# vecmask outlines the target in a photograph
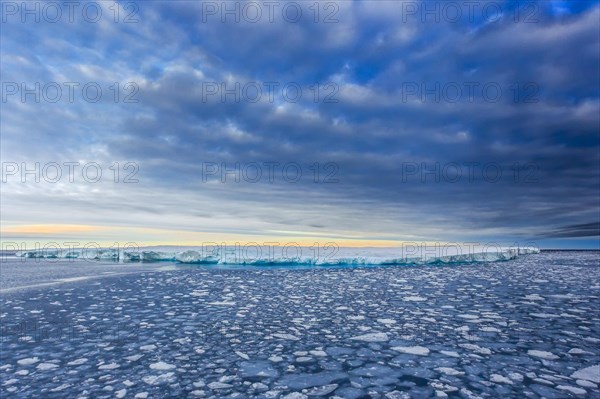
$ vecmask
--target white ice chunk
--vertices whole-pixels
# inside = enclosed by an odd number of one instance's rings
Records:
[[[173,369],[177,366],[170,364],[166,363],[162,361],[161,361],[154,363],[150,364],[150,366],[149,367],[154,370],[168,370]]]
[[[527,353],[531,356],[541,358],[547,360],[555,360],[559,358],[558,356],[550,352],[537,350],[527,350],[529,351]]]
[[[594,382],[598,384],[600,381],[600,365],[595,365],[577,371],[572,374],[571,377],[576,379],[580,379]]]
[[[424,356],[428,355],[430,351],[429,350],[428,348],[421,346],[413,346],[407,347],[399,346],[397,347],[392,347],[391,349],[398,352],[415,355]]]
[[[384,333],[376,332],[378,333],[370,333],[358,336],[353,337],[349,338],[352,340],[368,342],[384,342],[389,340],[388,334]]]

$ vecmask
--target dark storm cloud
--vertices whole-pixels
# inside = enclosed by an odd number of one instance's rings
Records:
[[[557,238],[580,237],[591,237],[600,236],[600,223],[596,222],[591,223],[565,226],[558,228],[553,231],[541,236],[548,237]]]
[[[100,26],[87,30],[45,25],[36,31],[22,25],[8,31],[8,51],[26,58],[25,69],[19,69],[19,59],[10,57],[6,74],[15,81],[25,76],[83,79],[104,72],[103,81],[130,80],[139,84],[138,104],[71,104],[60,114],[56,105],[40,104],[49,123],[41,124],[27,119],[28,110],[13,106],[9,122],[31,132],[37,144],[24,147],[14,133],[7,134],[3,120],[3,145],[8,142],[16,154],[43,153],[49,147],[64,157],[77,154],[139,160],[141,180],[154,190],[186,198],[201,196],[230,204],[228,210],[238,216],[314,230],[363,226],[370,231],[401,235],[418,231],[435,239],[484,235],[536,237],[557,226],[577,226],[598,218],[600,145],[599,9],[597,2],[536,2],[534,21],[515,21],[516,2],[498,3],[504,13],[493,22],[479,14],[456,22],[423,20],[420,15],[408,15],[400,2],[339,2],[334,24],[314,23],[308,16],[295,24],[277,18],[274,23],[221,22],[218,16],[206,17],[203,3],[140,3],[140,23],[133,26]],[[202,179],[204,161],[230,166],[255,162],[301,163],[305,175],[295,184],[284,181],[232,184],[215,183],[219,176],[210,176],[211,185]],[[276,90],[273,103],[264,94],[258,102],[206,94],[208,83],[228,85],[271,82],[300,84],[304,96],[297,102],[288,102]],[[335,165],[335,184],[314,184],[309,165]],[[314,101],[313,84],[331,84],[336,102]],[[20,50],[15,43],[27,34],[33,37],[31,50]],[[157,215],[180,210],[156,205]],[[328,209],[325,216],[316,209]]]

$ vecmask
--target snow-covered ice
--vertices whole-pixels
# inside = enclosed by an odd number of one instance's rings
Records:
[[[384,342],[389,340],[389,339],[386,333],[382,333],[379,332],[375,333],[370,333],[362,335],[351,337],[350,339],[358,341],[371,342]]]
[[[424,356],[428,355],[430,352],[428,348],[420,346],[411,346],[409,347],[400,346],[396,347],[391,347],[392,350],[408,354]]]
[[[591,381],[597,384],[600,384],[600,365],[594,365],[577,371],[572,374],[571,377],[576,379],[580,379],[584,380]]]
[[[528,350],[529,351],[527,353],[531,356],[548,360],[554,360],[559,358],[560,357],[548,351],[532,350]]]

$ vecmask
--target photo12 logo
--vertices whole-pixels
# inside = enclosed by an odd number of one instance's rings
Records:
[[[2,103],[6,103],[12,101],[19,101],[22,103],[56,103],[61,102],[72,103],[82,100],[87,103],[97,103],[103,100],[116,103],[139,103],[137,96],[139,91],[139,85],[135,82],[102,84],[94,82],[2,82]]]
[[[504,21],[516,23],[539,23],[538,14],[541,10],[540,1],[528,0],[522,0],[514,3],[510,2],[486,1],[457,1],[435,0],[433,1],[400,1],[396,2],[401,11],[401,23],[417,22],[424,23],[475,23],[479,21],[484,21],[489,24]]]
[[[496,183],[502,180],[511,180],[516,183],[539,183],[539,174],[540,168],[538,164],[531,162],[526,162],[522,163],[516,162],[508,166],[492,162],[483,163],[474,161],[472,162],[448,162],[444,163],[438,162],[431,163],[423,162],[419,163],[415,162],[403,162],[401,165],[401,178],[403,183],[411,182],[430,183],[455,183],[464,182],[473,183],[477,182]]]
[[[202,103],[216,102],[227,103],[238,103],[242,102],[255,103],[259,102],[276,103],[282,102],[293,103],[297,103],[303,99],[317,103],[339,103],[337,96],[339,90],[339,85],[333,82],[315,83],[307,86],[303,86],[296,82],[280,82],[274,81],[258,82],[254,81],[241,83],[242,82],[228,82],[206,81],[201,84],[201,93]]]
[[[69,261],[67,262],[82,261],[101,261],[120,262],[124,257],[124,253],[137,253],[139,250],[139,245],[134,242],[129,242],[123,243],[115,242],[109,247],[103,246],[96,242],[51,242],[43,243],[37,242],[29,245],[24,242],[17,242],[3,241],[1,247],[2,260],[5,261],[11,258],[16,258],[20,261],[50,262]]]
[[[72,24],[81,22],[88,23],[97,23],[104,21],[118,23],[133,24],[139,22],[139,5],[135,2],[129,2],[103,1],[99,2],[59,1],[1,1],[2,24],[25,23],[68,23]]]
[[[96,162],[88,162],[82,163],[75,161],[69,162],[48,162],[44,163],[36,162],[2,162],[1,167],[2,184],[10,181],[14,181],[22,183],[38,183],[42,182],[51,183],[73,183],[78,182],[93,183],[97,183],[101,181],[111,181],[115,183],[138,183],[139,181],[136,177],[139,170],[139,165],[135,162],[114,162],[108,166],[103,166]]]
[[[203,1],[201,11],[201,23],[274,23],[278,22],[295,23],[308,22],[330,24],[338,23],[339,6],[337,2],[327,1],[296,2],[291,1]]]
[[[403,104],[416,102],[425,103],[473,103],[477,102],[492,103],[497,103],[503,100],[515,103],[538,103],[540,89],[538,84],[534,82],[519,82],[508,85],[502,85],[497,82],[479,82],[475,81],[461,82],[414,82],[403,82],[401,86],[401,101]]]
[[[239,183],[255,183],[264,182],[272,184],[279,180],[288,183],[297,183],[303,179],[311,181],[315,183],[339,183],[339,178],[337,177],[339,170],[339,166],[336,162],[315,163],[308,165],[303,165],[297,162],[284,162],[269,161],[265,162],[247,162],[245,163],[237,162],[233,164],[224,162],[219,163],[215,162],[202,162],[202,182]]]

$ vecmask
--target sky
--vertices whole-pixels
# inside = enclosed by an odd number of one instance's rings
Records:
[[[198,245],[204,242],[334,242],[343,246],[394,246],[409,242],[431,243],[464,242],[534,245],[544,248],[600,248],[600,6],[598,1],[512,1],[438,2],[366,1],[274,2],[171,1],[48,3],[2,1],[0,64],[2,87],[0,131],[2,170],[0,201],[2,247],[78,243],[158,245]]]

